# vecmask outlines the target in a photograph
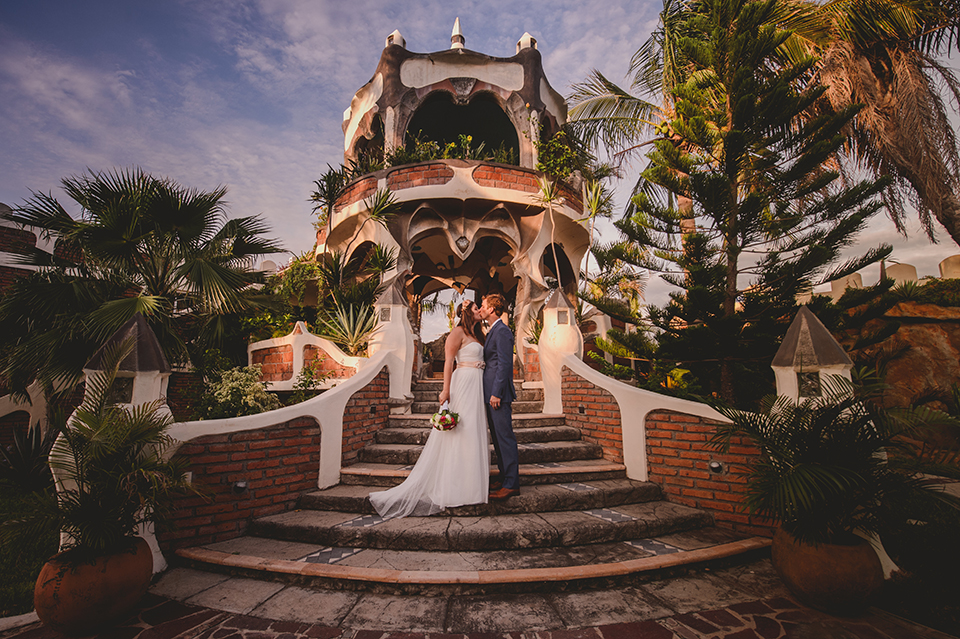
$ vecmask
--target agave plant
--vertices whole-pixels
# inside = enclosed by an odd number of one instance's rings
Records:
[[[338,345],[349,355],[356,356],[363,354],[371,337],[379,328],[379,323],[374,307],[368,304],[343,305],[337,303],[332,311],[324,311],[317,316],[316,333],[320,336]]]
[[[62,411],[57,408],[50,422],[50,427],[44,432],[39,423],[25,432],[19,431],[14,432],[12,445],[7,448],[0,447],[0,480],[4,480],[16,486],[25,493],[43,492],[53,485],[53,479],[48,462],[48,456],[62,427]]]
[[[6,523],[2,531],[5,542],[22,536],[35,536],[51,527],[67,534],[70,540],[65,547],[74,549],[74,559],[80,560],[124,549],[133,545],[139,525],[150,521],[162,526],[167,509],[166,498],[176,492],[188,489],[181,461],[165,459],[164,452],[172,442],[166,432],[173,420],[169,413],[161,410],[163,399],[133,407],[112,402],[110,392],[120,364],[132,351],[134,343],[129,341],[109,346],[104,355],[104,369],[87,379],[87,391],[83,402],[65,426],[51,451],[50,463],[58,483],[56,494],[37,494],[36,508],[26,517]]]
[[[903,438],[931,426],[956,423],[948,414],[924,407],[885,410],[878,401],[884,387],[875,377],[865,377],[856,385],[837,375],[822,380],[822,397],[796,401],[784,396],[768,396],[757,413],[722,407],[717,408],[731,422],[719,425],[712,443],[725,451],[736,437],[749,440],[760,449],[761,457],[748,471],[746,505],[752,513],[774,520],[802,543],[844,543],[855,530],[879,532],[890,513],[888,505],[913,498],[938,501],[960,509],[960,503],[936,490],[935,482],[918,473],[917,465],[907,466],[900,461],[909,455]]]

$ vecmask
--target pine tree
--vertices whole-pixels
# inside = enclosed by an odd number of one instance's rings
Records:
[[[791,65],[773,64],[775,53],[790,35],[774,26],[777,0],[751,2],[744,0],[702,0],[680,42],[689,65],[685,79],[673,90],[675,111],[659,125],[643,179],[673,195],[665,204],[642,192],[632,199],[633,208],[618,224],[627,244],[650,249],[636,262],[664,273],[663,278],[680,288],[666,307],[650,309],[652,322],[660,329],[658,358],[673,360],[692,371],[703,386],[730,402],[769,390],[759,379],[770,379],[769,363],[796,307],[795,297],[814,285],[849,274],[890,254],[891,247],[883,245],[826,272],[880,206],[877,196],[886,182],[863,182],[849,186],[838,185],[838,172],[828,170],[829,160],[845,140],[840,130],[856,113],[856,108],[810,120],[799,117],[825,90],[810,83],[813,58]],[[690,225],[690,213],[669,202],[677,197],[692,200],[695,229]]]

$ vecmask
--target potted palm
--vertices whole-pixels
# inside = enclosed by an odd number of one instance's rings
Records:
[[[36,534],[41,529],[52,526],[61,531],[61,551],[44,565],[37,580],[34,601],[38,616],[47,626],[67,634],[83,634],[112,621],[131,609],[145,593],[152,576],[152,553],[146,542],[137,535],[141,525],[151,522],[161,525],[168,496],[187,487],[181,463],[163,458],[170,441],[166,431],[172,420],[161,400],[133,407],[113,401],[111,391],[120,363],[133,351],[134,341],[130,339],[105,346],[102,370],[88,377],[84,400],[65,425],[49,456],[58,490],[37,496],[38,504],[30,516],[9,523],[3,531],[5,541]]]
[[[821,397],[795,400],[782,396],[766,397],[758,413],[717,407],[730,422],[718,426],[712,444],[725,451],[737,439],[746,439],[760,450],[760,460],[749,468],[745,503],[749,511],[779,524],[772,546],[772,561],[782,579],[795,595],[814,607],[831,612],[851,612],[863,607],[883,584],[883,574],[876,553],[860,533],[876,533],[883,529],[891,505],[921,497],[950,501],[913,467],[900,464],[905,437],[922,428],[954,422],[947,414],[924,407],[885,410],[879,402],[884,387],[875,376],[862,375],[856,384],[837,375],[823,379]]]

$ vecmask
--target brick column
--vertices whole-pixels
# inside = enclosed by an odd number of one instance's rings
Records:
[[[610,392],[588,381],[564,366],[562,370],[561,394],[566,424],[580,429],[584,441],[599,444],[603,449],[603,458],[618,463],[624,463],[621,415],[618,403]]]

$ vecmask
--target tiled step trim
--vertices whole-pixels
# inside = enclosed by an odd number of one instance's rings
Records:
[[[407,571],[354,567],[335,564],[323,564],[265,558],[246,555],[237,555],[201,548],[180,549],[176,553],[178,557],[191,562],[242,570],[251,574],[274,574],[316,579],[326,579],[351,582],[396,585],[447,585],[466,584],[483,585],[569,582],[622,576],[713,561],[767,548],[772,543],[769,538],[753,537],[747,539],[696,550],[685,551],[619,562],[578,566],[480,571]]]

